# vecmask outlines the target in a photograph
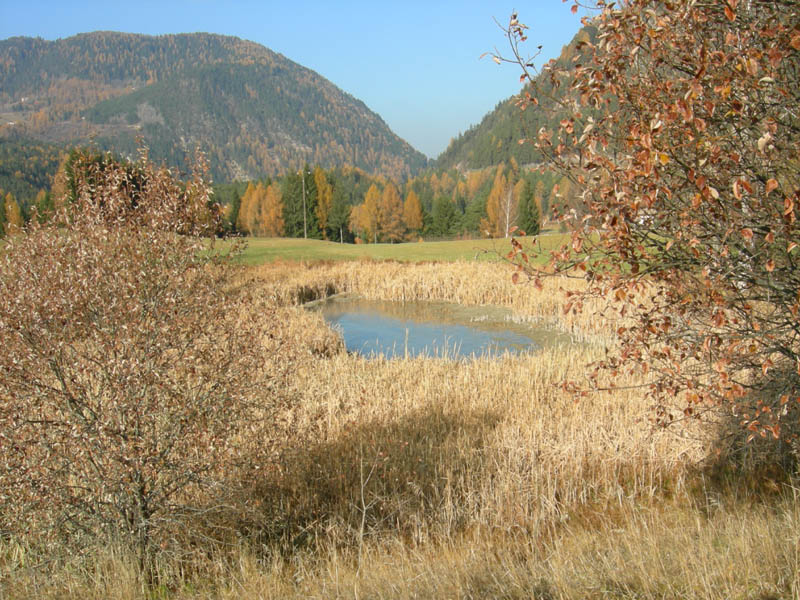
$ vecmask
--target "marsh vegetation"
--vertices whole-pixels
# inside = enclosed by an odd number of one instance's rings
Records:
[[[145,578],[130,555],[111,546],[86,547],[80,555],[28,539],[4,539],[2,558],[5,597],[133,598],[149,594],[173,598],[405,598],[494,597],[498,598],[673,597],[789,597],[797,591],[800,531],[796,484],[770,462],[771,441],[741,446],[722,436],[726,422],[711,427],[690,421],[665,429],[651,426],[652,407],[633,389],[598,392],[579,401],[559,387],[564,379],[581,377],[586,360],[603,356],[614,335],[594,320],[560,316],[560,294],[580,283],[550,279],[544,291],[511,283],[504,265],[476,263],[412,264],[366,262],[317,264],[277,263],[236,271],[228,285],[248,287],[274,324],[268,336],[292,363],[259,399],[274,411],[269,427],[239,431],[239,456],[259,457],[258,463],[226,473],[226,509],[184,516],[154,559],[155,578]],[[561,329],[583,334],[583,345],[544,348],[539,353],[463,362],[422,357],[369,360],[347,352],[319,315],[300,308],[301,300],[335,291],[353,291],[370,298],[448,300],[466,305],[495,304],[531,318],[556,320]],[[275,395],[292,400],[275,407]]]

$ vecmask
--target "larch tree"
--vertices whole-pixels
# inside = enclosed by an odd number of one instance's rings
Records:
[[[261,213],[260,234],[269,237],[281,237],[284,233],[283,205],[281,197],[281,190],[279,184],[272,182],[265,190]]]
[[[317,166],[313,171],[313,175],[317,193],[317,199],[316,214],[319,228],[322,233],[324,239],[328,239],[328,222],[333,200],[333,188],[325,172],[321,167]]]
[[[256,186],[250,181],[243,196],[242,196],[236,223],[237,229],[250,235],[254,235],[255,221],[258,207],[257,206],[258,200]]]
[[[487,215],[481,226],[483,233],[489,237],[504,237],[507,232],[502,231],[502,206],[508,191],[508,186],[506,178],[504,174],[504,167],[501,165],[497,167],[491,190],[487,199],[486,211]]]
[[[5,219],[5,226],[6,232],[10,234],[19,232],[24,225],[24,221],[21,210],[14,196],[11,192],[8,192],[5,197],[4,203]]]
[[[497,170],[491,191],[487,200],[488,231],[491,237],[508,237],[511,228],[515,225],[517,217],[517,205],[513,192],[513,187],[506,175],[504,166],[500,165]],[[513,171],[509,173],[509,177],[513,177]]]
[[[382,239],[387,240],[393,243],[402,240],[404,231],[403,220],[403,205],[398,191],[394,184],[390,182],[384,186],[378,210],[379,214],[379,228]]]
[[[406,197],[403,207],[403,222],[406,228],[409,237],[413,237],[419,234],[423,226],[423,218],[422,209],[418,195],[411,188]]]
[[[353,211],[351,223],[354,230],[358,231],[364,241],[377,243],[377,238],[379,231],[379,216],[378,207],[381,200],[381,192],[375,184],[372,184],[366,193],[364,202]]]

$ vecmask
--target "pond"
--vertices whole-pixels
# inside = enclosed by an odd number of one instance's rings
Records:
[[[347,351],[370,357],[382,355],[387,358],[423,356],[449,358],[493,357],[506,353],[515,354],[536,351],[542,347],[571,342],[569,336],[547,327],[538,327],[514,320],[511,311],[496,307],[470,307],[444,302],[400,302],[368,300],[352,295],[340,295],[321,301],[309,303],[307,307],[321,312],[325,320],[342,335]]]

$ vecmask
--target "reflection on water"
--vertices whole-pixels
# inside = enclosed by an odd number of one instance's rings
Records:
[[[568,342],[570,337],[550,329],[512,322],[510,310],[493,307],[469,307],[443,302],[399,302],[366,300],[355,296],[344,296],[313,303],[308,307],[320,311],[327,322],[342,334],[347,350],[367,356],[383,355],[388,358],[419,355],[455,358],[479,356],[496,356],[507,352],[512,353],[530,352],[545,346]]]

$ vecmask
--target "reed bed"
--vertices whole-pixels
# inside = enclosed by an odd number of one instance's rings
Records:
[[[602,307],[599,302],[588,303],[583,312],[563,314],[564,301],[567,293],[584,289],[586,281],[579,277],[552,277],[543,279],[543,289],[539,290],[531,282],[513,283],[508,264],[495,262],[411,263],[362,261],[329,263],[273,263],[261,265],[247,272],[251,283],[265,286],[264,292],[275,302],[286,305],[299,304],[340,293],[353,292],[369,299],[401,301],[422,300],[438,300],[470,306],[494,305],[510,308],[518,318],[530,321],[547,321],[568,332],[596,335],[614,331],[614,324],[596,318]]]
[[[711,469],[716,432],[691,421],[666,430],[653,428],[651,408],[634,387],[576,398],[560,388],[564,379],[581,377],[586,362],[600,358],[613,339],[611,327],[585,316],[561,315],[561,295],[581,282],[548,280],[544,291],[511,283],[508,270],[497,264],[405,264],[369,262],[319,265],[273,264],[243,271],[234,284],[251,286],[279,324],[274,333],[278,347],[292,348],[292,367],[283,371],[277,392],[287,400],[266,436],[263,429],[242,433],[243,441],[259,451],[269,446],[269,463],[246,473],[231,473],[232,505],[244,507],[232,529],[241,533],[226,546],[212,549],[190,569],[165,561],[161,588],[146,588],[123,553],[98,550],[93,559],[60,562],[47,573],[25,566],[24,550],[0,542],[0,598],[47,597],[118,598],[533,598],[800,598],[800,496],[791,478],[751,487],[729,469],[722,483]],[[439,300],[510,307],[523,318],[559,320],[564,328],[588,332],[595,343],[545,349],[535,354],[463,361],[423,358],[368,360],[348,353],[318,315],[295,305],[308,300],[346,291],[385,300]]]

